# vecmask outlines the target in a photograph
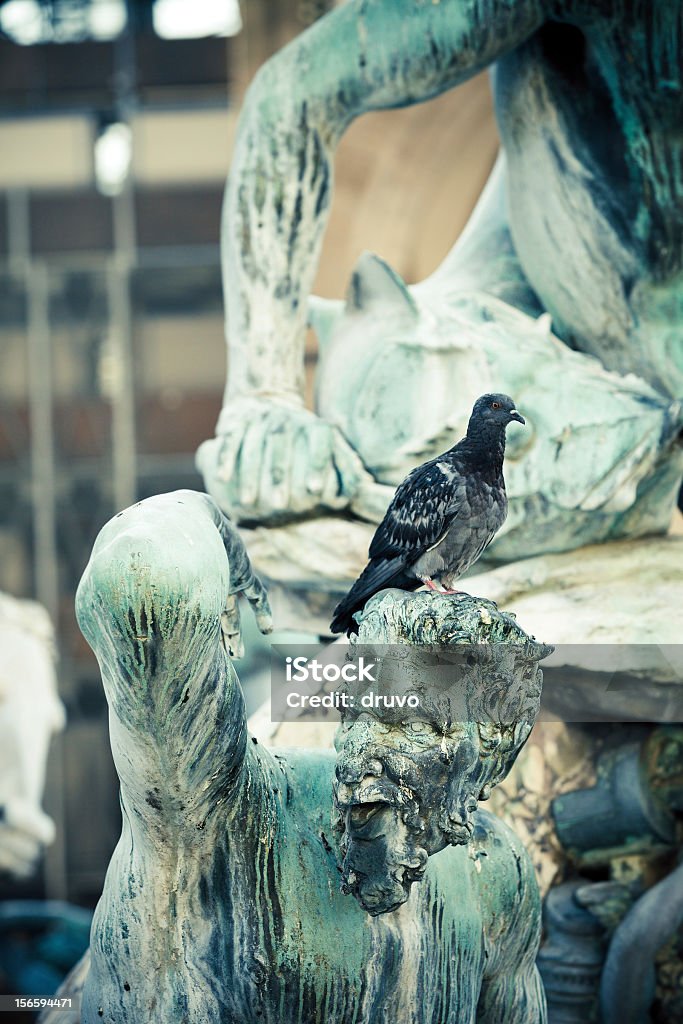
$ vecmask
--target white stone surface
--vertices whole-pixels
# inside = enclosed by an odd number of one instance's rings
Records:
[[[18,600],[0,593],[0,807],[3,813],[0,819],[0,868],[17,877],[30,875],[42,850],[54,838],[54,824],[41,808],[49,743],[53,733],[62,729],[65,721],[64,709],[57,692],[52,624],[44,608],[35,602]]]
[[[628,671],[663,683],[683,674],[683,536],[665,536],[595,545],[569,552],[526,559],[463,580],[462,589],[493,600],[503,609],[514,612],[522,628],[558,648],[545,664],[549,666],[569,664],[594,668],[603,666],[606,672]],[[578,645],[604,645],[604,652],[582,652]]]

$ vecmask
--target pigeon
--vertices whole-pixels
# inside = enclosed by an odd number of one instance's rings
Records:
[[[475,402],[464,438],[446,452],[412,470],[397,490],[370,544],[368,564],[343,600],[336,606],[330,629],[332,633],[358,632],[358,625],[354,616],[375,593],[390,587],[413,591],[423,585],[442,593],[455,593],[451,586],[479,557],[502,525],[507,515],[507,501],[503,471],[506,426],[511,422],[525,423],[511,398],[504,394],[485,394]]]

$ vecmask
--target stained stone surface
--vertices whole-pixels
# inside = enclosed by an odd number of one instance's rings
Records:
[[[518,835],[531,859],[541,894],[545,896],[550,887],[566,871],[567,855],[558,838],[550,810],[553,799],[560,794],[592,784],[594,777],[593,755],[594,745],[582,729],[559,721],[541,721],[536,724],[508,775],[492,791],[489,808]],[[263,743],[272,747],[333,748],[338,723],[319,721],[293,722],[272,722],[269,700],[249,719],[249,730]]]
[[[681,46],[677,6],[598,0],[407,3],[399,12],[391,0],[348,0],[268,63],[251,86],[242,115],[225,204],[223,244],[230,374],[216,438],[202,445],[197,462],[217,503],[257,529],[258,564],[298,593],[297,613],[315,607],[306,625],[323,623],[327,601],[356,558],[362,562],[372,527],[340,518],[351,513],[376,523],[398,481],[411,466],[456,440],[473,397],[491,386],[513,394],[531,429],[511,440],[507,470],[512,512],[490,556],[511,564],[463,581],[464,588],[514,610],[522,627],[558,645],[556,671],[576,669],[563,644],[614,644],[620,655],[608,668],[634,680],[632,717],[647,718],[664,691],[678,692],[678,666],[660,650],[679,636],[681,542],[664,539],[681,478],[683,259],[680,108]],[[400,909],[368,919],[354,895],[381,911],[392,885],[360,891],[359,875],[328,815],[335,760],[330,752],[269,752],[247,738],[239,685],[226,652],[240,649],[233,616],[222,633],[219,622],[231,572],[220,521],[204,502],[171,526],[162,502],[109,524],[81,589],[81,621],[101,661],[112,717],[112,742],[122,785],[124,829],[96,920],[84,1020],[146,1021],[153,1012],[168,1022],[236,1020],[376,1019],[380,1003],[388,1020],[470,1019],[481,979],[481,934],[495,916],[489,970],[474,1019],[493,1022],[542,1020],[544,1012],[532,960],[538,935],[537,903],[520,843],[493,818],[478,810],[471,843],[438,852]],[[330,201],[334,149],[346,126],[365,111],[427,100],[495,62],[495,100],[505,153],[461,241],[432,278],[410,290],[377,258],[361,259],[345,307],[318,307],[312,313],[323,349],[315,414],[302,407],[304,340],[310,293]],[[588,763],[571,727],[546,744],[529,742],[508,802],[530,843],[551,792]],[[570,686],[564,713],[586,713]],[[442,942],[425,926],[437,903]],[[593,713],[608,714],[603,691],[594,688]],[[344,821],[354,810],[342,792],[336,806]],[[441,981],[447,961],[457,1004]],[[353,895],[337,892],[339,866]]]
[[[320,333],[324,341],[317,396],[318,409],[345,434],[377,482],[396,485],[416,465],[442,452],[464,434],[472,402],[483,392],[499,389],[512,395],[527,421],[526,428],[513,425],[508,432],[505,473],[509,502],[509,517],[488,551],[490,559],[507,561],[549,551],[568,550],[592,541],[666,531],[683,471],[683,449],[675,442],[683,426],[681,405],[666,398],[634,375],[623,377],[605,371],[596,359],[568,349],[552,332],[549,315],[536,319],[483,292],[473,296],[443,275],[416,288],[417,300],[383,261],[365,254],[357,267],[346,304],[334,314],[327,303]],[[352,507],[373,516],[359,493]]]
[[[680,633],[681,620],[677,613],[668,614],[667,609],[678,609],[683,597],[683,536],[673,535],[589,546],[575,551],[530,558],[469,576],[461,585],[515,611],[518,619],[531,633],[551,637],[557,648],[546,664],[601,667],[594,649],[598,645],[610,648],[610,664],[603,667],[611,672],[627,671],[643,679],[648,678],[655,682],[677,684],[681,674]],[[591,652],[581,650],[582,645],[593,648]]]
[[[674,7],[662,13],[647,5],[576,0],[549,5],[540,0],[412,3],[399,15],[389,0],[349,0],[275,56],[257,76],[245,101],[225,203],[222,241],[230,373],[216,438],[202,446],[197,459],[211,494],[240,520],[271,525],[345,511],[377,522],[396,484],[412,466],[457,440],[474,397],[488,389],[510,392],[531,426],[509,445],[510,518],[489,553],[502,562],[607,540],[666,532],[683,471],[680,446],[683,352],[681,332],[683,243],[680,195],[680,112],[673,99],[680,89],[680,43]],[[493,82],[503,153],[466,231],[433,277],[409,289],[381,259],[364,255],[353,275],[346,304],[312,304],[311,313],[322,346],[315,415],[302,407],[304,337],[310,293],[332,193],[334,148],[347,125],[366,111],[427,100],[495,62]],[[309,580],[302,558],[299,581]]]
[[[544,660],[545,681],[557,679],[557,692],[566,694],[567,701],[555,709],[569,721],[539,721],[506,779],[492,793],[491,806],[521,837],[532,858],[543,893],[566,867],[567,856],[557,837],[550,809],[553,799],[562,793],[592,784],[594,769],[594,743],[581,724],[594,717],[610,722],[615,716],[615,698],[605,691],[617,672],[623,680],[618,702],[621,716],[649,721],[663,710],[681,705],[680,615],[663,614],[662,609],[678,609],[683,603],[683,536],[671,536],[597,545],[572,552],[524,560],[465,578],[460,585],[466,591],[496,601],[502,609],[513,610],[520,625],[532,634],[555,642],[555,651]],[[271,723],[268,704],[251,717],[250,727],[264,742],[277,745],[332,746],[336,725],[319,722],[297,723]],[[566,672],[590,668],[588,685],[582,672],[580,688]],[[632,683],[628,692],[623,689],[624,679]]]
[[[667,610],[680,608],[683,591],[683,536],[672,535],[589,546],[576,551],[522,560],[490,571],[472,574],[462,586],[497,602],[504,608],[514,608],[518,621],[532,633],[546,637],[560,647],[551,659],[558,663],[563,654],[562,645],[605,644],[622,645],[624,657],[633,657],[643,645],[671,645],[680,643],[680,616]],[[629,666],[635,671],[647,671],[666,679],[666,670],[650,660],[642,669],[636,661]],[[599,606],[605,611],[604,615],[596,614]]]
[[[400,827],[391,844],[378,838],[388,864],[407,855],[425,874],[396,909],[373,904],[371,891],[346,896],[339,888],[345,853],[337,823],[346,798],[339,790],[336,818],[331,814],[335,761],[332,751],[269,750],[248,736],[242,695],[229,652],[240,648],[234,615],[221,625],[227,595],[247,594],[263,628],[268,626],[268,605],[235,531],[206,496],[184,491],[148,499],[118,515],[101,531],[77,593],[79,622],[98,656],[110,712],[112,751],[121,782],[123,829],[93,922],[90,968],[83,989],[83,1024],[159,1020],[200,1024],[262,1020],[280,1024],[324,1020],[418,1024],[441,1017],[499,1024],[542,1024],[546,1008],[535,965],[540,930],[539,899],[531,865],[519,841],[501,822],[476,806],[476,796],[505,774],[531,727],[538,699],[537,668],[519,684],[513,658],[509,685],[521,685],[520,720],[504,727],[482,718],[481,745],[450,731],[436,737],[402,735],[402,799],[410,794],[412,826],[424,815],[424,828],[415,835],[425,854],[405,850]],[[434,603],[434,615],[424,613],[433,595],[417,595],[414,622],[404,594],[383,594],[369,618],[375,636],[418,634],[424,642],[442,644],[462,633],[463,615],[477,639],[515,637],[534,661],[543,653],[511,619],[479,601]],[[359,749],[346,746],[340,782],[350,787]],[[369,916],[359,903],[362,894],[378,916]],[[443,774],[438,802],[432,785]],[[345,884],[355,892],[352,870]]]

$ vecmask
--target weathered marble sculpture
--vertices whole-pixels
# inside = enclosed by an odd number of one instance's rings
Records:
[[[386,0],[351,0],[316,24],[262,68],[245,101],[225,205],[223,248],[230,374],[216,439],[203,445],[197,458],[211,493],[240,519],[262,522],[348,508],[375,520],[389,497],[377,484],[394,485],[410,466],[451,443],[474,396],[489,387],[510,392],[535,429],[522,441],[509,473],[511,517],[490,555],[506,560],[605,539],[666,531],[683,470],[677,438],[683,424],[679,400],[683,398],[681,141],[679,5],[633,5],[622,0],[476,0],[396,5]],[[494,61],[498,120],[505,153],[462,239],[434,276],[410,292],[382,263],[365,258],[353,279],[347,309],[335,327],[329,309],[317,315],[320,337],[328,339],[319,374],[318,417],[302,408],[303,344],[308,299],[331,196],[334,147],[348,124],[365,111],[420,101],[447,90]]]
[[[594,359],[573,351],[552,335],[548,314],[536,320],[494,296],[472,293],[442,273],[418,287],[414,298],[382,261],[366,254],[358,264],[346,304],[326,303],[323,313],[312,314],[322,342],[317,398],[326,419],[338,426],[378,482],[396,485],[409,466],[440,453],[464,433],[472,397],[502,381],[524,413],[530,433],[514,428],[509,432],[506,471],[510,516],[487,553],[489,558],[506,561],[617,537],[667,531],[683,469],[683,447],[677,446],[677,435],[683,427],[683,410],[635,375],[623,377],[607,371]],[[373,507],[360,492],[353,504],[354,512],[372,517]]]
[[[65,720],[64,708],[58,696],[55,671],[54,632],[46,609],[32,601],[22,601],[0,593],[0,871],[23,878],[33,873],[42,850],[54,839],[54,824],[42,809],[46,765],[51,736],[63,728]]]
[[[538,893],[526,854],[511,831],[475,805],[508,769],[534,722],[540,691],[539,660],[547,651],[487,601],[385,592],[368,606],[359,641],[399,640],[437,645],[489,641],[501,656],[473,669],[465,684],[478,714],[462,729],[434,718],[415,727],[358,718],[342,731],[336,779],[336,830],[333,823],[334,754],[320,751],[268,751],[247,735],[243,698],[227,648],[237,649],[239,631],[233,615],[221,626],[227,596],[242,592],[251,600],[261,628],[269,628],[268,603],[234,530],[207,496],[185,491],[146,500],[120,514],[101,530],[78,591],[78,619],[100,662],[110,712],[112,748],[121,783],[123,832],[111,863],[93,926],[90,969],[84,989],[82,1022],[185,1021],[200,1024],[255,1021],[417,1024],[434,1020],[526,1024],[545,1021],[545,1002],[534,963],[540,927]],[[360,854],[360,818],[372,787],[392,823],[384,837],[375,831]],[[340,869],[358,900],[340,890]],[[498,703],[480,688],[489,683]]]

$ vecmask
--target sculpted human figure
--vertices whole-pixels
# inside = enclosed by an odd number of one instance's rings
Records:
[[[666,529],[683,469],[676,439],[683,425],[679,400],[683,398],[681,138],[681,5],[608,0],[441,0],[436,3],[348,0],[263,66],[245,100],[224,208],[223,256],[230,368],[225,403],[215,438],[200,449],[198,461],[212,495],[242,521],[268,521],[347,508],[376,520],[405,470],[446,447],[458,436],[473,398],[487,387],[511,393],[533,429],[509,454],[510,518],[491,552],[506,559]],[[410,292],[387,267],[366,258],[354,276],[341,322],[328,307],[315,317],[325,350],[319,373],[317,416],[302,407],[303,351],[308,301],[332,193],[334,148],[348,124],[367,111],[425,101],[495,63],[494,99],[504,154],[465,233],[437,273]]]
[[[269,628],[268,604],[234,529],[207,496],[183,491],[146,500],[118,515],[102,529],[78,590],[77,607],[80,625],[97,655],[110,708],[112,750],[120,779],[123,827],[93,924],[90,967],[83,996],[83,1024],[138,1022],[334,1022],[541,1024],[546,1008],[535,965],[540,929],[539,897],[530,863],[518,840],[500,821],[476,806],[508,769],[532,727],[540,695],[539,661],[546,651],[492,604],[472,599],[386,592],[373,600],[358,641],[398,642],[400,636],[437,644],[490,641],[502,654],[484,673],[508,710],[461,726],[430,713],[422,723],[380,722],[365,715],[347,723],[341,735],[338,771],[333,751],[268,751],[247,734],[243,697],[227,648],[238,648],[235,596],[242,591],[253,604],[261,629]],[[371,788],[394,825],[375,829],[382,816],[366,816]],[[490,695],[479,687],[480,705],[491,708]],[[365,860],[357,853],[365,838]]]
[[[17,599],[0,592],[0,872],[19,878],[28,876],[35,870],[45,846],[54,841],[55,825],[41,808],[49,748],[52,735],[64,728],[65,712],[58,694],[55,667],[54,631],[47,610],[35,602]]]

